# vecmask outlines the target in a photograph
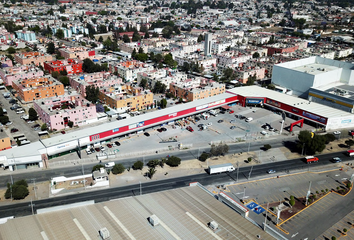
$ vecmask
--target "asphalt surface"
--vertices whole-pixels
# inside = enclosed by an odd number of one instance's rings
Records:
[[[93,166],[99,164],[96,162],[92,164],[79,165],[72,165],[62,168],[56,168],[43,170],[38,168],[38,171],[33,171],[19,172],[21,171],[8,172],[4,175],[0,175],[0,188],[5,188],[7,185],[7,183],[11,183],[11,175],[14,181],[16,181],[24,179],[28,182],[32,182],[32,180],[39,182],[49,181],[52,177],[62,176],[69,177],[80,175],[84,173],[88,173],[92,172]],[[179,157],[182,161],[186,160],[195,159],[204,151],[209,152],[210,148],[202,148],[198,149],[172,152],[160,154],[136,157],[127,158],[123,160],[115,160],[115,163],[119,163],[123,164],[126,168],[131,167],[137,160],[144,161],[145,165],[150,160],[166,157],[167,155],[171,155]],[[247,152],[249,146],[249,150],[252,151],[260,150],[264,146],[265,142],[243,142],[245,143],[231,144],[229,146],[229,154]],[[273,139],[266,142],[274,148],[281,147],[285,144],[281,142],[277,139]],[[296,138],[287,138],[286,141],[294,140]],[[84,151],[82,149],[82,154]]]
[[[253,165],[251,174],[250,175],[251,167],[244,167],[239,169],[238,173],[235,171],[231,173],[225,173],[214,175],[210,175],[206,173],[181,177],[158,181],[154,181],[146,183],[142,183],[142,193],[144,194],[177,188],[187,186],[192,182],[199,182],[204,185],[212,185],[223,184],[237,181],[243,181],[255,177],[265,175],[268,169],[273,169],[278,172],[304,169],[331,164],[330,159],[341,154],[333,153],[319,156],[320,160],[318,163],[310,164],[305,164],[301,159],[297,159],[258,165]],[[108,200],[136,195],[140,194],[140,188],[139,184],[112,188],[102,190],[92,191],[80,194],[76,194],[52,198],[43,200],[33,201],[34,209],[44,208],[73,203],[90,200],[95,200],[95,202],[110,201]],[[0,206],[0,217],[14,216],[17,217],[31,214],[31,208],[28,202],[26,203],[20,203],[9,206]],[[350,157],[341,156],[343,160],[350,159]],[[47,170],[40,173],[45,173],[47,174]],[[48,179],[47,176],[44,178]]]

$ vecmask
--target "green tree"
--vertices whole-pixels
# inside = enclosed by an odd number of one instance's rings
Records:
[[[104,168],[105,167],[101,164],[100,164],[93,166],[92,171],[92,172],[100,170],[100,168]]]
[[[47,42],[47,53],[50,54],[54,54],[55,52],[55,46],[53,42],[49,42],[48,44]]]
[[[158,171],[153,167],[151,167],[147,170],[149,171],[147,172],[150,179],[152,179],[153,175]]]
[[[146,39],[150,38],[150,36],[148,32],[145,32],[144,39]]]
[[[228,153],[229,149],[228,145],[224,143],[220,142],[218,145],[212,144],[211,146],[210,153],[212,156],[216,156],[223,155],[227,153]]]
[[[0,107],[0,116],[4,116],[4,112],[2,107]]]
[[[142,79],[139,84],[139,86],[143,88],[145,90],[146,87],[147,89],[147,80],[146,79]]]
[[[141,40],[141,37],[137,31],[135,33],[134,31],[132,38],[132,42],[137,42]]]
[[[34,121],[38,119],[38,116],[36,110],[34,108],[30,108],[28,114],[29,112],[29,120]]]
[[[68,125],[71,129],[73,127],[74,123],[72,121],[68,121]]]
[[[13,184],[9,184],[7,185],[7,189],[4,197],[7,199],[11,198],[11,197],[16,200],[24,199],[29,193],[28,186],[27,182],[25,180],[22,180],[18,181]]]
[[[265,144],[264,147],[265,150],[267,151],[267,150],[271,149],[271,145],[269,144]]]
[[[123,41],[126,43],[130,43],[130,39],[128,35],[124,34],[123,37]]]
[[[148,55],[144,53],[140,53],[136,55],[135,58],[137,60],[142,62],[146,62],[148,59]]]
[[[257,58],[256,59],[260,57],[260,54],[257,52],[255,52],[252,56],[253,58]]]
[[[69,81],[69,77],[65,76],[61,76],[60,78],[59,76],[59,81],[65,86],[69,86],[70,85]]]
[[[59,72],[61,76],[62,75],[63,76],[67,76],[68,74],[65,68],[64,70],[63,70]]]
[[[162,109],[166,108],[167,104],[167,100],[164,98],[163,99],[162,98],[160,102],[160,106]]]
[[[207,160],[209,158],[209,154],[204,152],[199,156],[199,160],[203,162]]]
[[[103,37],[101,35],[98,40],[98,41],[102,43],[103,41]]]
[[[181,159],[175,156],[172,156],[168,157],[168,158],[166,162],[166,164],[172,167],[176,167],[180,165],[181,161]]]
[[[150,160],[147,164],[148,167],[153,168],[154,168],[159,165],[159,160],[157,159],[153,159],[155,160]]]
[[[295,200],[293,199],[292,198],[289,202],[291,206],[294,206],[295,204]]]
[[[55,34],[56,37],[60,39],[63,39],[64,37],[64,31],[61,29],[57,29],[57,32]]]
[[[13,54],[16,53],[16,49],[12,47],[9,47],[7,50],[7,51],[9,54]]]
[[[116,174],[120,174],[124,172],[125,171],[125,167],[121,164],[115,164],[112,169],[112,173],[116,175]]]
[[[204,37],[201,33],[198,37],[197,41],[198,43],[204,41]]]
[[[142,170],[144,165],[142,161],[136,161],[133,165],[133,169],[136,170]]]
[[[346,140],[345,143],[349,148],[354,145],[354,140],[350,139],[348,140]]]
[[[89,101],[93,103],[96,103],[98,100],[99,88],[94,86],[95,85],[90,85],[85,88],[86,98]]]
[[[59,72],[57,71],[53,71],[51,75],[52,75],[53,78],[57,79],[59,76]]]
[[[7,116],[0,116],[0,121],[2,125],[3,123],[3,125],[7,123],[8,121],[9,123],[9,117]]]
[[[317,134],[312,137],[312,133],[308,131],[304,130],[306,131],[300,131],[300,132],[298,136],[297,149],[298,147],[299,152],[302,152],[303,147],[305,149],[305,153],[311,155],[316,153],[317,152],[321,152],[325,149],[326,137],[321,135],[317,135]]]
[[[46,123],[45,123],[41,125],[41,131],[44,131],[48,129],[46,128],[48,128]]]

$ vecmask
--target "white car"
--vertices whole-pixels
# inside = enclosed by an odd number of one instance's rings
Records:
[[[10,121],[5,124],[8,126],[12,124],[13,123]]]
[[[272,169],[271,169],[267,171],[268,174],[272,174],[277,172],[276,171]]]
[[[332,133],[335,135],[340,135],[342,133],[340,131],[336,131]]]
[[[106,169],[107,168],[112,167],[116,164],[113,162],[109,162],[105,164]]]
[[[263,135],[267,135],[268,133],[265,131],[261,131],[262,136]]]
[[[212,122],[210,122],[206,125],[209,126],[213,125],[212,124]]]

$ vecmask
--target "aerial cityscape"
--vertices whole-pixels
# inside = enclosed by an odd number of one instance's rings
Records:
[[[0,239],[12,240],[25,239],[98,239],[105,240],[128,239],[226,239],[235,240],[267,239],[321,240],[354,239],[354,166],[354,1],[243,1],[210,0],[166,1],[77,1],[71,0],[19,1],[0,1]]]

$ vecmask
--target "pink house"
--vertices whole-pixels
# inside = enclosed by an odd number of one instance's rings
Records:
[[[0,55],[0,61],[1,65],[0,68],[3,67],[13,67],[13,62],[12,64],[11,58],[10,60],[7,56],[3,55]]]
[[[82,47],[73,47],[71,48],[60,48],[59,51],[61,54],[61,56],[66,58],[67,59],[71,58],[73,59],[77,58],[81,60],[88,58],[92,59],[96,57],[95,54],[95,50],[92,50],[88,48]]]
[[[59,130],[64,129],[71,120],[74,126],[79,126],[89,124],[90,122],[94,122],[97,118],[96,109],[95,105],[85,99],[80,95],[62,95],[64,96],[55,97],[44,99],[38,100],[33,102],[34,109],[36,110],[39,117],[50,129],[54,129]]]
[[[37,67],[33,66],[22,66],[18,67],[8,67],[0,69],[0,76],[6,86],[12,86],[12,82],[15,80],[20,80],[28,78],[32,78],[41,77],[44,75],[44,72]]]
[[[120,78],[115,76],[116,75],[112,75],[108,72],[96,72],[96,73],[77,75],[70,76],[70,85],[84,97],[86,96],[86,87],[92,85],[101,89],[113,86],[117,84],[120,84],[124,81]]]

